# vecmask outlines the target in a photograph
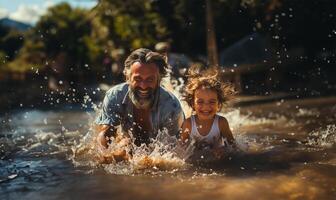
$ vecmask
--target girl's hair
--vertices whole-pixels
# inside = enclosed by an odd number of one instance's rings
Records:
[[[187,102],[190,107],[193,107],[195,91],[200,88],[205,89],[209,89],[214,91],[217,93],[218,99],[220,106],[224,104],[229,100],[233,98],[234,94],[236,93],[232,84],[223,82],[220,75],[219,71],[216,67],[207,68],[201,65],[191,66],[188,72],[188,79],[185,90],[183,94],[183,99]]]

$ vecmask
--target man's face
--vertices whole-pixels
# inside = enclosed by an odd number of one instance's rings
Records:
[[[155,97],[155,93],[159,85],[159,71],[157,67],[154,63],[145,64],[138,62],[136,62],[131,65],[130,72],[129,85],[130,83],[130,97],[133,103],[137,108],[142,109],[147,109],[151,106],[153,102]]]

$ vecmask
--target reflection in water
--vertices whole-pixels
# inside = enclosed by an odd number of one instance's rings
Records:
[[[65,196],[72,198],[78,198],[84,195],[88,198],[108,198],[112,196],[116,198],[127,199],[131,198],[144,199],[196,199],[212,198],[231,199],[318,199],[316,198],[333,199],[336,194],[336,113],[336,98],[327,98],[283,101],[229,110],[225,114],[243,151],[244,152],[228,154],[223,160],[191,164],[187,164],[184,159],[189,154],[178,155],[177,145],[170,145],[177,141],[173,138],[161,137],[157,138],[150,147],[134,147],[135,155],[129,162],[106,164],[99,164],[99,153],[93,142],[94,133],[89,128],[96,113],[77,110],[40,111],[34,110],[20,111],[1,116],[0,137],[0,198],[61,198]]]

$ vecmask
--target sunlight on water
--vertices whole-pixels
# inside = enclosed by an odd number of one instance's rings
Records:
[[[103,164],[104,169],[108,172],[115,174],[127,174],[136,173],[142,170],[175,170],[185,168],[185,159],[183,156],[188,156],[188,152],[185,151],[181,152],[182,149],[178,147],[176,138],[163,131],[159,133],[155,139],[147,146],[146,145],[136,146],[131,140],[133,139],[113,139],[107,150],[101,150],[95,141],[95,138],[88,134],[82,142],[73,148],[74,156],[72,157],[73,161],[76,166],[86,166],[97,167]],[[126,161],[118,162],[110,156],[115,152],[125,150],[125,155]],[[104,164],[107,160],[104,158],[109,158],[108,164]]]

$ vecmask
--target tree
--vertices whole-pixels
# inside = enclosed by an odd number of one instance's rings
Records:
[[[122,1],[124,0],[100,0],[95,10],[98,18],[100,18],[102,23],[108,32],[108,37],[113,44],[112,44],[114,48],[134,49],[136,48],[153,46],[160,40],[164,39],[169,34],[163,16],[158,12],[155,1],[146,1],[140,2],[136,0]]]
[[[99,55],[96,44],[91,36],[92,30],[91,20],[88,17],[88,11],[83,9],[76,8],[72,9],[68,3],[62,3],[48,9],[47,13],[40,18],[36,25],[27,35],[27,39],[23,47],[19,53],[18,60],[28,63],[48,68],[50,72],[58,73],[58,77],[63,81],[73,83],[75,84],[87,80],[92,80],[85,77],[89,75],[91,70],[90,66],[96,63]]]

